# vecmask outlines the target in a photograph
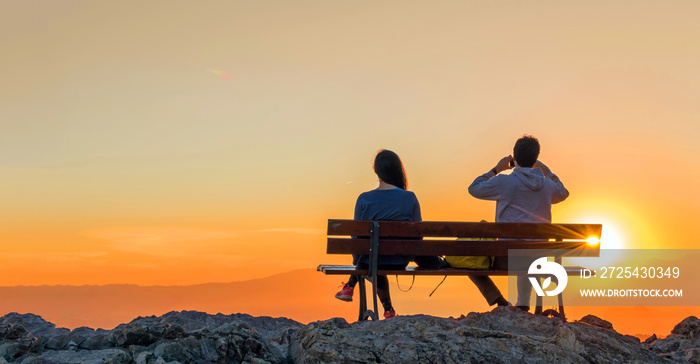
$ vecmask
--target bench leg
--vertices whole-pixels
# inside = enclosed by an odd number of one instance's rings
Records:
[[[535,314],[537,315],[541,315],[543,311],[543,300],[542,296],[536,295],[536,303]],[[539,284],[541,285],[541,279],[538,277],[536,278]]]
[[[374,311],[366,310],[363,316],[366,318],[372,318],[373,321],[377,321],[378,317],[377,310],[378,312],[377,281],[378,249],[379,241],[379,221],[372,221],[372,226],[370,230],[370,248],[368,274],[367,277],[371,282],[373,287],[373,305]]]
[[[563,297],[562,293],[559,293],[558,297],[559,309],[559,316],[565,323],[566,321],[565,314],[564,312]]]
[[[373,285],[374,311],[367,309],[367,302],[366,281],[365,276],[360,276],[358,281],[360,289],[360,299],[359,316],[358,321],[364,321],[370,319],[374,321],[378,321],[377,306],[377,302],[376,283]]]
[[[367,307],[366,296],[366,289],[364,276],[359,276],[359,286],[360,290],[359,315],[358,321],[362,321],[366,319],[364,315],[366,311]]]
[[[566,322],[565,314],[564,313],[563,296],[563,292],[558,294],[559,313],[559,317],[565,322]],[[555,256],[554,261],[559,264],[562,265],[562,257],[560,256]],[[557,282],[558,286],[560,282]]]
[[[537,304],[537,307],[534,314],[561,318],[565,323],[566,321],[564,312],[563,299],[563,293],[558,293],[558,303],[559,307],[558,311],[554,309],[549,309],[542,311],[542,296],[537,296],[536,300]]]
[[[372,320],[376,322],[379,318],[378,317],[378,305],[377,284],[377,279],[376,274],[372,277],[373,293],[373,305],[374,311],[373,310]]]

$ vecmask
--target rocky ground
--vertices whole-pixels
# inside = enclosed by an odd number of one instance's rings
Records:
[[[0,363],[133,363],[146,364],[189,363],[505,363],[700,363],[700,319],[691,316],[678,324],[667,338],[659,340],[654,336],[643,342],[636,338],[617,333],[609,322],[590,315],[577,322],[565,323],[558,319],[532,315],[509,308],[498,308],[491,312],[470,314],[458,319],[423,316],[400,316],[386,321],[350,323],[338,318],[304,325],[286,318],[254,317],[245,314],[215,315],[191,311],[171,312],[160,317],[141,317],[110,330],[81,327],[73,330],[58,328],[36,315],[11,313],[0,318]]]

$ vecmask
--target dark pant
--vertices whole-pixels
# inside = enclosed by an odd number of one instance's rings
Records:
[[[500,291],[489,276],[469,276],[470,280],[477,286],[489,305],[495,304],[497,299],[502,296]],[[526,275],[518,275],[517,280],[518,296],[516,306],[529,306],[532,288],[531,284]],[[533,259],[530,257],[516,257],[512,257],[513,261],[510,268],[520,270],[526,271]],[[509,257],[501,256],[503,257],[495,257],[492,268],[498,270],[509,270]]]
[[[495,304],[497,299],[503,295],[489,276],[469,276],[470,280],[475,284],[489,305]],[[508,257],[495,257],[492,265],[492,269],[503,270],[508,270]]]

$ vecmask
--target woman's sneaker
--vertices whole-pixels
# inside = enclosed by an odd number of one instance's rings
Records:
[[[392,318],[396,316],[396,313],[394,309],[390,309],[392,310],[386,311],[384,313],[384,319],[388,319]]]
[[[345,285],[341,290],[340,292],[336,293],[335,298],[336,298],[343,301],[350,302],[352,301],[352,297],[354,292],[354,287],[352,287]]]

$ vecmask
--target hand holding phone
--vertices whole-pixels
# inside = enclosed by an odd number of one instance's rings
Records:
[[[505,170],[513,168],[513,157],[510,155],[501,159],[497,164],[495,168],[496,173],[499,173]]]

